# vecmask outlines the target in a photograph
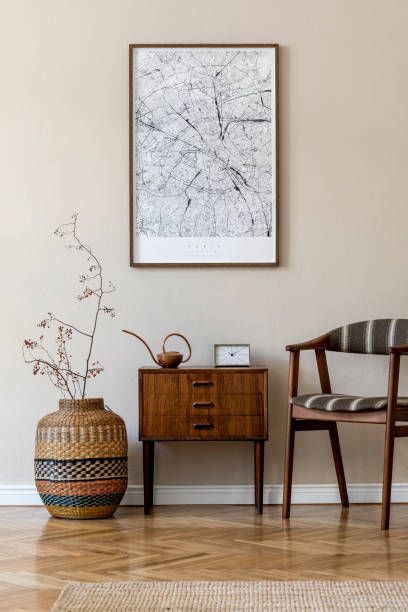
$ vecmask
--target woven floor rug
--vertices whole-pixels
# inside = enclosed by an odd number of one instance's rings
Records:
[[[116,583],[70,583],[65,587],[53,608],[53,612],[96,612],[149,611],[237,611],[241,610],[294,612],[307,611],[319,612],[334,611],[391,611],[408,609],[408,582],[345,582],[323,581],[287,581],[271,582],[138,582]]]

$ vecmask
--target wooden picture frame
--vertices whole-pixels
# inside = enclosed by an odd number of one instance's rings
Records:
[[[279,45],[273,44],[129,44],[129,169],[130,191],[130,265],[134,267],[242,267],[255,266],[267,267],[279,265],[279,60]]]

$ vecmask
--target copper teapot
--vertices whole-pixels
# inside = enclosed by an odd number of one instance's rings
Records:
[[[164,339],[162,345],[162,353],[157,354],[157,359],[146,341],[141,337],[135,333],[127,330],[122,330],[122,331],[135,337],[141,341],[146,347],[155,363],[164,368],[177,368],[181,363],[185,363],[191,358],[192,352],[189,341],[181,333],[169,333]],[[187,345],[189,352],[188,356],[183,360],[183,354],[177,351],[166,351],[165,346],[167,340],[173,336],[177,336],[183,339]]]

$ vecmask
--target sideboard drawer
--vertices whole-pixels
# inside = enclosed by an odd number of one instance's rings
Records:
[[[233,372],[215,369],[211,372],[199,373],[186,373],[180,376],[180,390],[181,394],[188,394],[192,392],[195,394],[205,393],[230,394],[261,394],[265,392],[264,383],[264,375],[246,371],[238,372]]]
[[[223,370],[215,373],[217,392],[222,395],[229,394],[265,394],[265,378],[263,373],[255,373],[244,370],[241,372],[231,372]]]
[[[250,394],[246,395],[238,394],[229,394],[223,395],[216,393],[209,393],[205,396],[202,396],[198,399],[192,395],[188,396],[166,395],[158,395],[145,398],[144,405],[144,414],[154,416],[177,416],[194,417],[197,415],[211,415],[215,416],[228,415],[234,416],[245,415],[258,415],[262,414],[263,408],[263,397],[259,394]]]
[[[180,394],[180,375],[174,372],[158,373],[148,373],[142,372],[140,382],[143,386],[143,394],[147,397],[156,397],[160,395],[173,396],[178,397]]]
[[[259,394],[224,394],[218,393],[215,404],[215,410],[216,414],[220,415],[241,416],[260,415],[263,413],[264,401],[263,396]]]
[[[156,373],[142,374],[144,389],[144,393],[148,395],[168,395],[182,397],[222,394],[265,394],[265,379],[263,373],[255,373],[246,371],[240,372],[213,371],[207,372],[190,373],[185,371],[178,373],[173,372],[169,373]]]
[[[243,439],[247,438],[254,439],[260,439],[265,437],[264,424],[262,416],[249,416],[233,418],[226,416],[213,416],[207,417],[199,416],[195,418],[189,417],[177,416],[165,417],[143,415],[141,437],[144,439],[167,440],[175,440],[179,439],[190,440]]]

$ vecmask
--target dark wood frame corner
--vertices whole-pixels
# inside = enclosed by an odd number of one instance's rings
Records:
[[[278,267],[280,263],[280,190],[279,141],[280,137],[279,130],[279,45],[274,43],[222,44],[207,43],[169,44],[139,44],[130,43],[129,48],[129,216],[130,266],[138,268],[161,267],[175,268],[188,267],[207,267],[228,268],[233,267],[237,268],[258,267]],[[133,50],[139,48],[155,48],[153,47],[166,48],[210,47],[217,48],[243,48],[247,47],[270,48],[275,48],[275,89],[276,111],[275,123],[276,143],[275,151],[276,161],[276,232],[275,245],[276,261],[269,263],[166,263],[134,263],[133,202],[133,131],[132,127],[133,107]]]

